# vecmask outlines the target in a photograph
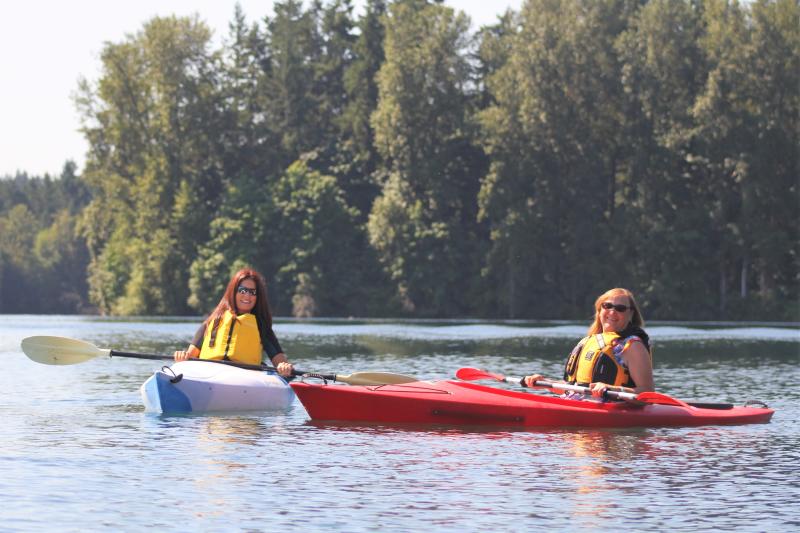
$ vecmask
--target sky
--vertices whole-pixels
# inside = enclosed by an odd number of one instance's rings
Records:
[[[186,16],[196,14],[214,30],[215,38],[226,37],[233,16],[236,0],[0,0],[0,142],[0,177],[25,172],[31,176],[49,175],[59,176],[66,160],[73,160],[82,169],[87,145],[79,130],[80,120],[72,97],[82,76],[93,82],[99,77],[100,65],[99,56],[105,42],[120,42],[141,29],[144,22],[155,16]],[[473,29],[496,22],[497,16],[509,9],[519,10],[523,0],[445,0],[445,4],[466,13],[472,19]],[[250,23],[272,14],[272,2],[268,0],[238,0]],[[354,0],[355,14],[361,15],[364,0]]]

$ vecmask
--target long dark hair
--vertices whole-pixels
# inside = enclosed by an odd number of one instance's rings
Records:
[[[260,326],[272,328],[272,316],[268,300],[266,283],[262,275],[257,271],[251,268],[243,268],[234,274],[230,280],[219,303],[205,321],[206,328],[210,324],[217,325],[226,311],[231,311],[234,315],[238,314],[235,301],[237,289],[243,280],[250,279],[255,282],[257,291],[256,298],[256,304],[251,313],[255,315]]]

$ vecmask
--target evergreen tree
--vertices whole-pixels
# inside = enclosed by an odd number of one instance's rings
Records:
[[[0,217],[0,257],[2,261],[0,284],[0,311],[7,313],[27,313],[48,311],[39,307],[42,297],[46,296],[46,292],[40,288],[44,279],[42,269],[38,267],[34,247],[37,235],[42,224],[35,214],[25,204],[19,203]]]
[[[710,205],[711,198],[694,177],[696,170],[691,153],[693,127],[692,107],[704,83],[707,67],[698,43],[703,31],[700,10],[691,3],[656,0],[647,4],[631,17],[629,27],[616,42],[622,65],[622,81],[627,99],[624,112],[627,152],[620,192],[623,201],[620,207],[629,216],[625,231],[633,282],[638,296],[651,315],[675,316],[685,304],[685,294],[707,294],[716,281],[716,270],[708,254],[697,251],[712,249],[720,234],[709,230],[712,224],[708,209],[698,209],[699,205]],[[695,318],[701,318],[706,311],[710,298],[704,298],[691,311]]]
[[[103,72],[96,89],[84,82],[79,102],[90,146],[84,178],[93,190],[93,199],[83,216],[83,230],[90,248],[90,296],[101,311],[122,314],[185,313],[188,290],[184,273],[194,254],[195,243],[202,238],[212,210],[207,209],[216,203],[225,171],[218,142],[226,112],[218,98],[218,58],[207,51],[211,32],[196,19],[153,18],[139,33],[118,44],[107,44],[102,54]],[[190,193],[193,209],[175,209],[177,195],[185,202]]]
[[[712,198],[712,227],[720,236],[720,245],[716,249],[720,314],[738,318],[757,317],[781,311],[773,307],[778,292],[797,299],[797,293],[783,273],[797,272],[798,230],[781,222],[800,214],[797,188],[798,148],[798,72],[800,48],[797,2],[757,2],[751,14],[744,8],[718,0],[708,0],[704,5],[705,33],[699,41],[709,65],[708,77],[692,111],[695,120],[694,155],[702,164],[697,175]],[[775,190],[783,192],[775,197]]]
[[[344,72],[344,88],[347,96],[345,108],[340,120],[341,136],[336,152],[332,159],[332,168],[345,191],[349,203],[358,209],[361,220],[365,220],[380,190],[376,174],[379,169],[378,154],[374,144],[374,133],[369,118],[377,107],[378,91],[376,76],[384,60],[383,42],[385,37],[383,21],[386,11],[386,2],[382,0],[368,0],[365,13],[358,23],[358,36],[353,46],[353,59]]]
[[[232,271],[249,264],[266,275],[275,312],[300,316],[348,315],[477,316],[572,318],[582,316],[596,294],[614,285],[635,290],[650,319],[799,319],[800,226],[786,222],[800,219],[800,4],[795,0],[757,0],[743,4],[726,0],[530,0],[472,36],[467,18],[434,0],[368,0],[364,15],[353,21],[351,0],[281,1],[269,18],[250,24],[237,6],[223,48],[211,51],[209,29],[195,18],[154,18],[122,41],[104,46],[99,80],[82,83],[78,101],[90,150],[83,175],[68,161],[60,176],[18,174],[0,179],[0,312],[86,312],[90,301],[104,314],[169,314],[212,309]]]
[[[511,40],[508,61],[486,82],[496,103],[483,112],[484,145],[492,160],[491,170],[483,181],[480,197],[482,216],[492,227],[492,247],[486,270],[489,281],[497,286],[498,310],[509,316],[546,316],[537,302],[549,301],[546,317],[566,316],[612,283],[622,285],[629,281],[625,266],[589,259],[619,252],[618,229],[625,224],[620,218],[618,188],[625,143],[622,133],[622,89],[614,41],[624,28],[633,4],[624,1],[606,2],[579,1],[566,3],[543,0],[524,3],[517,32],[507,38]]]
[[[465,52],[470,44],[468,32],[469,18],[448,8],[421,2],[397,2],[391,6],[386,25],[385,61],[378,75],[380,99],[372,120],[378,150],[385,162],[388,175],[380,197],[374,203],[368,225],[370,240],[395,285],[398,298],[406,311],[425,316],[449,316],[470,313],[474,300],[473,284],[478,273],[481,241],[476,220],[476,194],[483,161],[480,152],[472,146],[469,90],[472,74]]]

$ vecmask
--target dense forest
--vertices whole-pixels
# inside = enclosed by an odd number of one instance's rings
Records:
[[[722,0],[525,0],[519,12],[508,11],[494,25],[473,30],[467,16],[435,0],[371,0],[357,17],[350,0],[282,1],[265,20],[248,21],[237,7],[225,37],[215,40],[202,18],[154,18],[120,42],[104,44],[99,79],[82,79],[75,98],[89,148],[83,170],[66,161],[61,176],[7,176],[0,180],[0,313],[205,314],[215,305],[231,272],[250,264],[265,274],[275,315],[586,319],[596,295],[616,285],[633,289],[648,319],[701,320],[800,320],[800,5],[797,0],[763,0],[744,3]]]

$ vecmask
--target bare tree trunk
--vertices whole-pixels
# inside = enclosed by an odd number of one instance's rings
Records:
[[[746,299],[748,292],[747,282],[748,268],[748,258],[746,254],[742,261],[741,271],[740,288],[740,295],[742,299]]]
[[[515,308],[516,290],[515,283],[514,260],[513,245],[509,247],[508,270],[508,316],[512,319],[516,318],[515,313]]]
[[[719,289],[720,293],[719,310],[721,314],[724,314],[727,303],[727,285],[725,267],[724,261],[720,261],[720,268]]]

